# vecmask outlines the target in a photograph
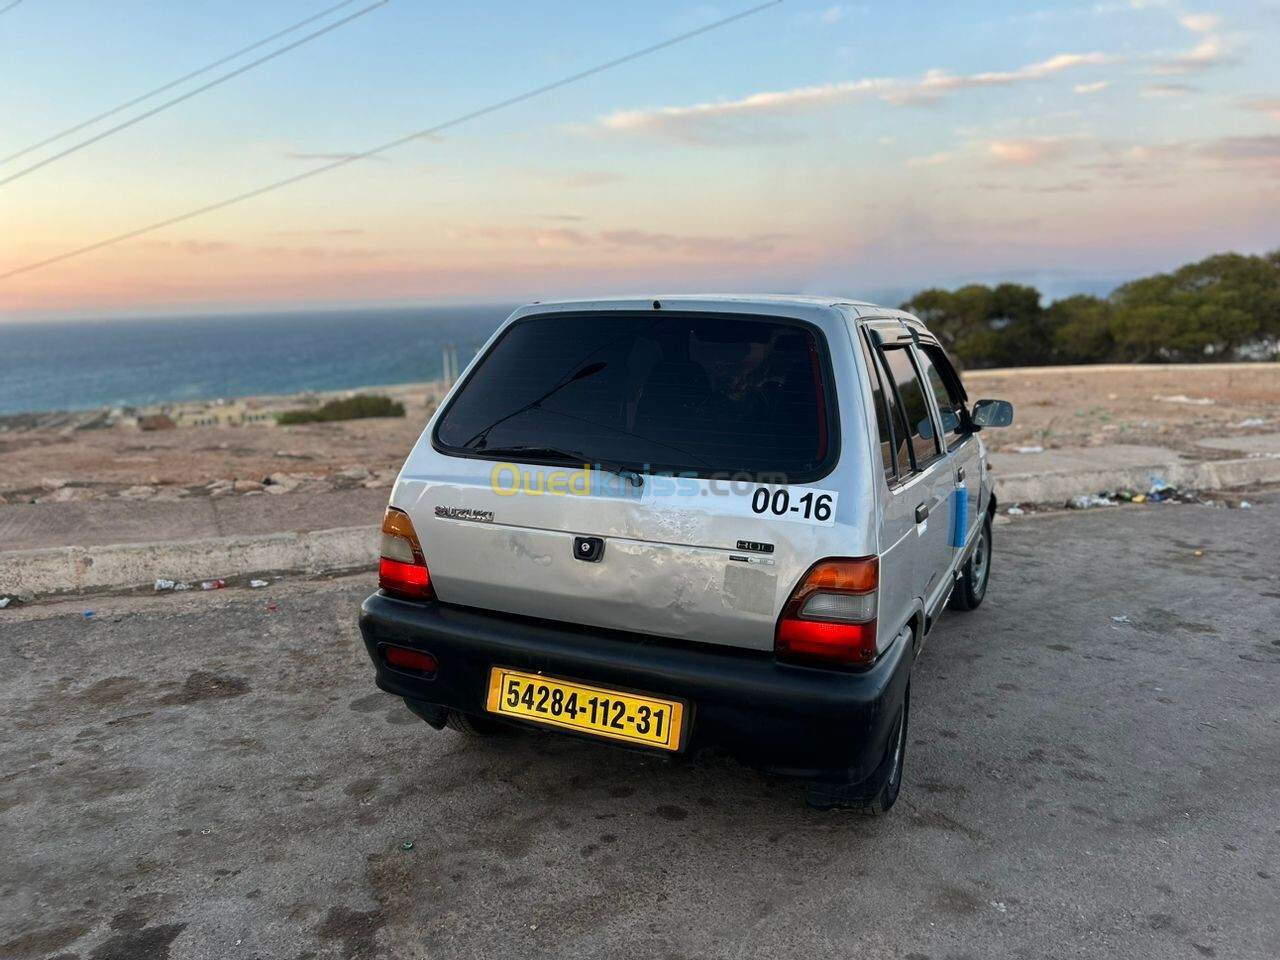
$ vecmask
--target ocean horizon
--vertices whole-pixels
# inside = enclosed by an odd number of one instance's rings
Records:
[[[514,308],[511,304],[332,310],[46,322],[21,321],[0,323],[0,414],[140,406],[256,395],[335,390],[436,380],[443,376],[442,351],[452,344],[462,368]]]

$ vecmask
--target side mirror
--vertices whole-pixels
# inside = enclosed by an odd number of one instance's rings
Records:
[[[973,406],[971,413],[971,419],[974,425],[979,428],[992,427],[1006,427],[1011,425],[1013,421],[1013,408],[1011,403],[1001,400],[983,399],[977,401]]]

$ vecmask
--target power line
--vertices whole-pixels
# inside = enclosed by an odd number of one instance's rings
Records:
[[[1,281],[128,240],[207,214],[317,176],[351,163],[383,153],[416,140],[429,137],[446,130],[526,101],[660,51],[753,15],[782,2],[781,0],[768,1],[705,25],[516,95],[469,112],[431,127],[395,139],[360,153],[349,155],[315,168],[166,219],[2,273]]]
[[[234,52],[205,65],[177,79],[168,82],[126,102],[118,105],[61,131],[6,157],[0,158],[0,164],[8,163],[36,150],[186,82],[303,27],[357,1],[343,0],[342,1]],[[1,15],[23,0],[15,0],[11,5],[0,10]]]
[[[24,0],[11,0],[13,1],[0,8],[0,15],[7,13],[22,3]]]
[[[6,177],[0,179],[0,186],[4,186],[82,149],[117,133],[259,66],[336,29],[386,4],[390,0],[377,0],[373,4],[301,38],[153,108],[41,160]]]

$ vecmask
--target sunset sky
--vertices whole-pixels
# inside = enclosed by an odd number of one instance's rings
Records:
[[[1280,0],[1198,3],[1173,1],[786,3],[574,85],[285,189],[87,255],[0,280],[0,319],[455,301],[485,302],[599,293],[761,289],[891,298],[922,286],[1014,279],[1059,295],[1108,285],[1225,249],[1253,252],[1280,247]],[[338,29],[137,125],[0,187],[0,274],[265,184],[463,114],[751,6],[751,4],[390,1]],[[334,0],[222,0],[197,4],[134,0],[0,0],[0,155],[5,157],[338,2]],[[0,180],[115,123],[371,4],[357,0],[311,25],[118,116],[0,166]]]

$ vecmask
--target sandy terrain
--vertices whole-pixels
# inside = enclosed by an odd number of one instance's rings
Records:
[[[389,487],[405,455],[435,407],[438,385],[423,384],[381,389],[406,405],[406,417],[287,427],[193,427],[148,431],[126,426],[81,430],[69,425],[40,429],[0,429],[0,499],[5,502],[68,501],[118,497],[143,500],[206,496],[257,495],[358,486]],[[1124,366],[1049,368],[969,372],[965,379],[972,398],[995,397],[1015,403],[1015,427],[988,435],[996,451],[1029,445],[1051,448],[1130,443],[1159,445],[1197,453],[1202,458],[1232,455],[1194,446],[1198,438],[1272,432],[1280,428],[1280,364],[1245,364],[1184,367]]]
[[[995,451],[1038,445],[1047,449],[1107,445],[1121,443],[1160,446],[1195,454],[1200,460],[1240,455],[1226,451],[1214,451],[1195,444],[1205,437],[1227,437],[1276,432],[1280,427],[1280,364],[1220,364],[1191,366],[1113,365],[1090,367],[1027,368],[968,372],[963,376],[971,400],[987,397],[1009,400],[1016,407],[1013,427],[986,435]]]

